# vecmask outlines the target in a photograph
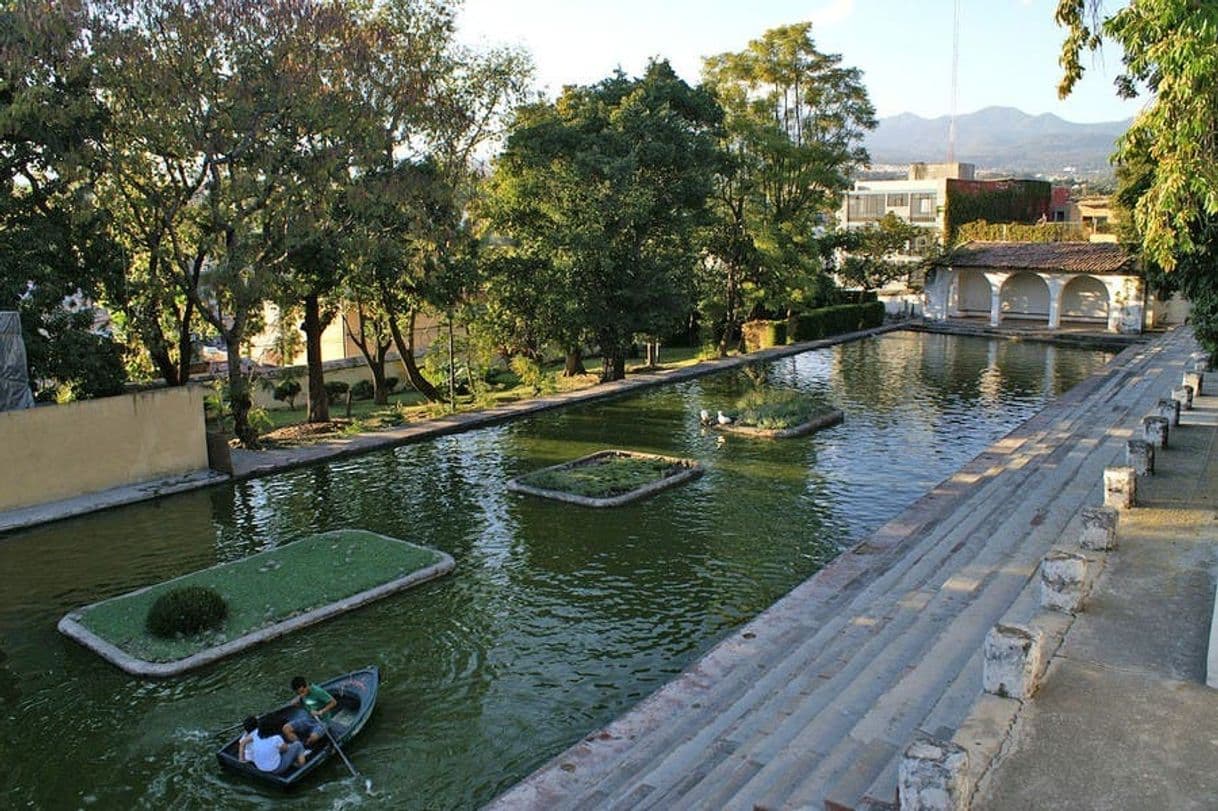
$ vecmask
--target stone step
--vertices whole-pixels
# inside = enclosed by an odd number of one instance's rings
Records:
[[[986,617],[974,629],[975,642],[970,647],[974,649],[978,648],[980,639],[984,637],[984,633],[997,618],[1004,604],[999,603],[996,609],[988,613]],[[1038,556],[1034,556],[1034,559],[1027,563],[1022,581],[1017,579],[1012,585],[1002,596],[1002,600],[1007,603],[1034,571]],[[1056,526],[1046,535],[1039,545],[1045,547],[1051,545],[1056,536]],[[749,755],[748,759],[754,762],[763,758],[754,753]],[[1107,460],[1101,458],[1095,463],[1100,470]],[[912,730],[914,725],[908,723],[902,731],[903,734]],[[767,802],[768,798],[764,798],[758,803],[764,805],[773,804],[772,801]],[[933,661],[941,657],[931,656],[922,661]],[[953,647],[960,647],[956,641],[952,641]],[[1086,456],[1093,457],[1095,453],[1087,452]],[[1110,447],[1106,453],[1111,454],[1114,450]],[[949,665],[948,670],[955,670],[954,666]],[[1070,504],[1071,511],[1077,504]],[[1077,501],[1082,500],[1077,497],[1071,501]],[[1020,538],[1016,538],[1013,542],[1018,543]],[[1099,453],[1104,454],[1103,449]],[[966,649],[966,659],[968,654]]]
[[[693,753],[702,750],[707,738],[720,731],[714,730],[703,729],[702,740],[693,739],[689,740],[687,748]],[[720,727],[725,726],[725,722],[730,723],[732,719],[739,714],[728,714],[728,712],[720,711],[719,724]],[[652,776],[644,777],[644,782],[652,783],[653,782],[664,783],[663,779],[658,779],[653,773]],[[746,694],[742,703],[745,707],[754,704],[754,697]],[[635,770],[627,766],[620,774],[638,774]],[[688,774],[687,764],[682,764],[680,770],[676,770],[681,774]],[[1008,497],[1012,496],[1013,492],[1010,487],[1004,488],[1004,497]],[[772,715],[769,711],[755,712],[758,716]],[[879,583],[879,587],[890,590],[888,583]],[[966,531],[968,527],[961,527],[957,523],[956,528],[961,532]],[[787,672],[777,676],[783,679],[788,679]],[[758,685],[760,689],[767,689],[766,684],[762,683]],[[923,563],[936,563],[933,560],[929,561],[923,560]],[[803,687],[799,687],[800,692],[807,692]],[[787,661],[798,661],[797,658],[791,658]],[[800,666],[806,666],[805,662],[800,661]],[[978,510],[979,514],[988,510]],[[752,709],[757,710],[754,705]],[[791,684],[798,684],[796,681]],[[815,638],[812,642],[816,643]]]

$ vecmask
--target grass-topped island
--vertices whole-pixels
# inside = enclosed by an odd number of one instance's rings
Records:
[[[843,421],[844,415],[841,410],[828,408],[795,391],[786,389],[760,389],[751,392],[737,401],[735,413],[730,422],[715,422],[714,427],[722,431],[763,438],[776,439],[802,436]]]
[[[701,474],[702,470],[696,461],[621,450],[604,450],[564,463],[541,469],[510,480],[507,485],[509,490],[591,507],[611,507],[629,503],[685,482]]]
[[[339,530],[314,535],[235,561],[208,568],[74,610],[63,617],[57,628],[128,673],[144,676],[172,676],[448,573],[454,566],[453,558],[442,552],[363,530]]]

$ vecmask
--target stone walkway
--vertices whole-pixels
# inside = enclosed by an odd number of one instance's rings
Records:
[[[1124,461],[1124,444],[1142,417],[1177,384],[1194,342],[1186,330],[1175,330],[1150,344],[1125,349],[1104,374],[1084,382],[1002,440],[864,542],[843,555],[723,642],[634,710],[576,744],[491,804],[494,809],[842,809],[894,801],[899,756],[918,732],[949,740],[971,711],[980,691],[982,642],[987,631],[1029,592],[1041,556],[1062,537],[1077,531],[1080,508],[1100,503],[1103,468]]]

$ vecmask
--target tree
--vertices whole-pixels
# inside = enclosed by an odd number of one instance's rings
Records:
[[[899,255],[912,253],[917,239],[924,234],[924,229],[903,220],[892,212],[888,213],[878,221],[846,234],[845,249],[847,253],[838,272],[843,279],[865,292],[883,287],[887,283],[908,274],[915,265],[895,258]]]
[[[720,279],[721,292],[714,308],[724,314],[720,353],[725,353],[749,307],[790,308],[789,292],[804,286],[791,281],[812,279],[822,271],[814,238],[821,221],[831,214],[841,192],[848,187],[851,173],[868,161],[860,142],[864,133],[875,126],[874,108],[868,99],[859,69],[841,67],[841,55],[820,53],[811,38],[811,22],[773,28],[740,52],[722,54],[706,59],[703,77],[726,111],[722,148],[725,156],[714,193],[716,221],[707,246],[715,260],[706,267]]]
[[[0,5],[0,305],[20,313],[32,389],[44,399],[56,393],[77,398],[121,393],[125,379],[121,350],[108,333],[94,328],[99,315],[93,305],[107,281],[121,274],[123,256],[111,232],[109,218],[92,193],[105,111],[97,101],[92,74],[92,62],[85,36],[86,16],[81,3],[28,2]]]
[[[1068,30],[1061,58],[1064,73],[1058,94],[1067,96],[1084,72],[1080,57],[1084,50],[1097,51],[1107,38],[1121,45],[1124,71],[1116,80],[1117,94],[1130,99],[1146,89],[1153,96],[1118,142],[1114,160],[1125,169],[1127,181],[1120,193],[1126,205],[1132,205],[1134,233],[1152,270],[1159,268],[1168,273],[1193,304],[1192,318],[1199,338],[1212,350],[1218,350],[1218,277],[1213,269],[1218,250],[1218,141],[1214,136],[1214,122],[1218,120],[1218,48],[1214,47],[1218,13],[1213,3],[1134,0],[1105,18],[1096,0],[1060,0],[1056,14],[1057,22]]]
[[[681,321],[692,304],[692,276],[698,262],[697,229],[704,224],[716,156],[715,139],[722,114],[712,96],[681,81],[666,62],[652,62],[642,78],[630,79],[620,72],[593,86],[567,87],[557,102],[531,105],[519,111],[495,171],[490,199],[483,210],[492,233],[509,243],[498,250],[538,272],[551,286],[547,293],[564,297],[555,314],[563,319],[538,338],[561,341],[568,349],[574,335],[586,336],[598,345],[603,357],[602,382],[623,378],[626,353],[636,334],[665,334]]]

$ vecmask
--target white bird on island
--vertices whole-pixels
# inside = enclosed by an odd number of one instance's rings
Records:
[[[733,423],[733,419],[725,414],[720,410],[718,411],[717,420],[719,425],[728,425]]]
[[[700,412],[700,420],[701,424],[705,425],[710,423],[711,421],[710,415],[708,409],[702,409]]]

